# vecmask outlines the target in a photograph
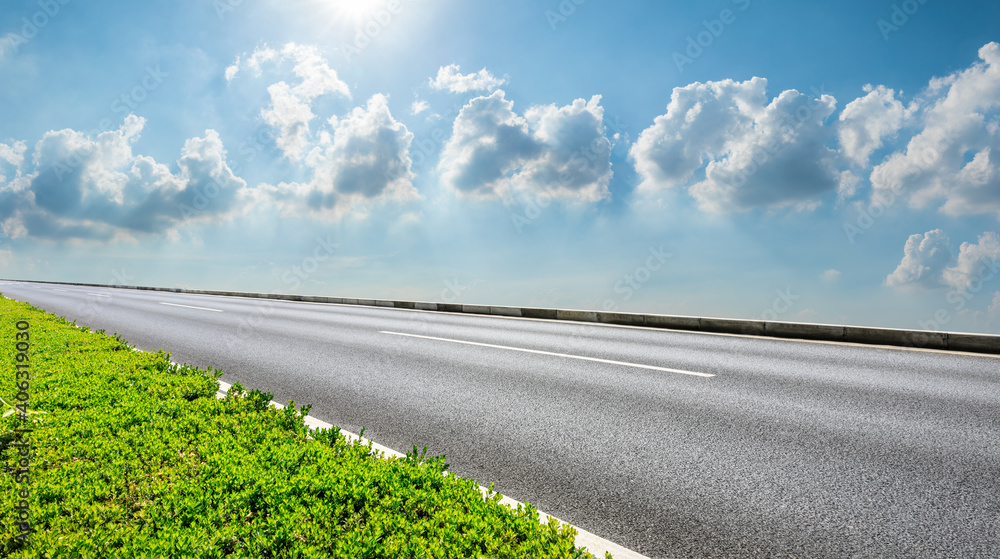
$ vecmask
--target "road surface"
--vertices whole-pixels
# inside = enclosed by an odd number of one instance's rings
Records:
[[[997,357],[536,320],[85,287],[0,282],[0,292],[93,328],[119,333],[142,350],[169,350],[174,361],[223,369],[225,381],[272,392],[277,401],[312,405],[311,415],[399,450],[428,446],[430,455],[446,455],[452,471],[496,490],[650,557],[922,557],[967,558],[1000,556],[1000,361]]]

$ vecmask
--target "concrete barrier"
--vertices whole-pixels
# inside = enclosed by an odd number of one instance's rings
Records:
[[[953,333],[947,333],[948,349],[956,351],[968,352],[1000,354],[1000,336],[980,335],[975,334]]]
[[[696,317],[676,316],[645,314],[643,317],[643,325],[647,327],[663,328],[668,329],[693,330],[697,331],[701,329],[701,318]]]
[[[700,317],[661,315],[562,309],[514,307],[424,302],[413,302],[282,294],[201,290],[164,287],[128,286],[39,281],[31,283],[39,283],[100,288],[111,288],[249,298],[381,307],[455,313],[462,313],[648,327],[665,329],[748,335],[789,339],[802,339],[955,351],[973,353],[1000,354],[1000,336],[988,335],[866,327]],[[2,280],[16,282],[24,280]]]
[[[765,335],[775,337],[805,339],[828,341],[845,341],[845,326],[817,324],[799,323],[765,322]]]
[[[597,322],[606,324],[610,324],[634,326],[645,326],[645,315],[630,313],[606,312],[597,312]]]
[[[762,321],[729,319],[715,318],[700,318],[701,331],[717,333],[721,333],[740,334],[758,336],[765,336],[765,323]]]
[[[521,308],[521,315],[526,318],[547,319],[555,320],[557,317],[557,309],[533,308]]]
[[[490,306],[490,314],[492,315],[512,317],[522,317],[521,308],[498,306]]]
[[[593,311],[563,310],[556,310],[556,319],[559,320],[574,321],[593,322],[597,322],[597,313]]]
[[[947,335],[941,332],[917,331],[865,327],[847,326],[845,330],[845,342],[908,347],[913,347],[942,350],[947,349]]]
[[[471,314],[480,314],[487,315],[491,314],[491,309],[489,306],[479,305],[462,305],[462,311],[460,312]]]

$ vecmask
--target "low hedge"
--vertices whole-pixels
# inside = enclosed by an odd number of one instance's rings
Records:
[[[0,298],[0,396],[7,411],[27,397],[29,414],[8,413],[0,425],[0,453],[3,465],[0,481],[0,556],[106,558],[110,557],[385,558],[558,558],[590,556],[574,546],[574,529],[554,523],[540,524],[536,510],[529,505],[514,510],[497,502],[499,494],[485,499],[474,481],[448,475],[444,457],[428,458],[415,450],[402,459],[386,459],[359,442],[348,443],[338,429],[310,432],[302,421],[309,407],[296,410],[294,403],[279,411],[268,405],[272,395],[234,385],[225,399],[216,399],[220,372],[170,364],[169,354],[134,351],[122,338],[91,331],[20,302]],[[21,539],[18,518],[27,510],[32,536]],[[23,436],[14,431],[29,425],[34,431]],[[30,379],[16,379],[16,371],[30,372]],[[22,456],[23,437],[30,441],[30,450]],[[26,353],[28,361],[17,362],[17,353]]]

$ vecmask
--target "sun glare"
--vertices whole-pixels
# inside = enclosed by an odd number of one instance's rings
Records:
[[[360,24],[369,19],[381,8],[385,8],[386,0],[334,0],[335,11],[338,17],[352,24]]]

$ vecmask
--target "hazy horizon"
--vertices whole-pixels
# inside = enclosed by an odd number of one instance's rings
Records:
[[[450,0],[229,0],[134,3],[38,0],[8,3],[0,29],[0,278],[311,294],[348,297],[536,306],[1000,333],[1000,158],[1000,28],[1000,5],[991,2],[851,1],[831,5],[725,0],[672,6],[650,1],[553,0],[471,4]]]

